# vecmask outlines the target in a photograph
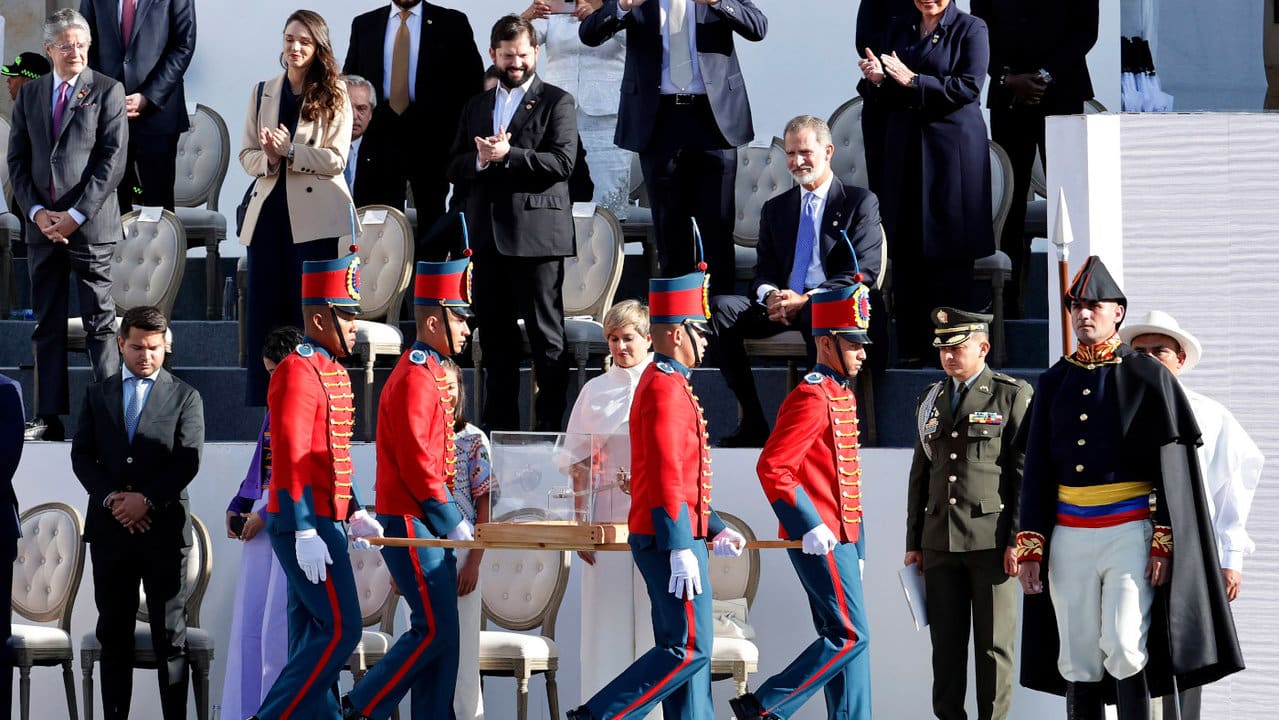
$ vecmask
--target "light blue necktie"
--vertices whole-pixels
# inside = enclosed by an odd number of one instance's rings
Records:
[[[349,151],[347,161],[344,172],[345,180],[349,191],[353,193],[353,185],[355,169],[354,164],[357,159],[354,145]]]
[[[126,406],[125,420],[128,437],[132,443],[142,411],[146,385],[151,380],[144,378],[133,377],[129,379],[133,386],[133,392]]]
[[[813,193],[805,193],[800,221],[797,236],[794,261],[789,281],[789,288],[796,293],[803,293],[806,289],[806,279],[816,237],[815,211],[817,206],[817,196]]]

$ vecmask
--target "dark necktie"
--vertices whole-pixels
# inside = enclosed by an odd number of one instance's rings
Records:
[[[958,408],[962,403],[968,391],[969,387],[967,382],[959,383],[959,386],[953,397],[951,406],[952,414],[956,413]]]
[[[121,14],[121,30],[123,45],[126,50],[129,46],[135,19],[137,0],[123,0]]]

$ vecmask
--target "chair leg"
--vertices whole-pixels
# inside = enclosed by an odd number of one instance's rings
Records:
[[[70,720],[78,720],[78,712],[74,681],[73,665],[71,660],[67,660],[63,665],[63,677],[64,687],[69,713]]]
[[[559,720],[560,716],[556,671],[552,670],[548,670],[545,674],[546,690],[548,698],[548,704],[550,712],[550,720]]]
[[[362,412],[363,434],[366,441],[374,441],[374,432],[372,419],[374,415],[372,408],[374,396],[373,388],[374,384],[374,366],[377,355],[369,348],[364,370],[363,408]]]
[[[83,675],[82,686],[82,693],[85,704],[85,714],[86,720],[94,720],[94,708],[95,704],[94,693],[93,666],[93,661],[86,662],[82,660],[82,671]]]
[[[208,320],[221,320],[221,293],[222,287],[219,283],[220,263],[220,254],[216,235],[209,237],[206,243],[206,294],[207,302],[206,315]]]
[[[20,708],[21,716],[21,720],[29,720],[30,706],[30,677],[31,667],[25,665],[19,668]]]
[[[748,692],[748,674],[744,667],[734,668],[734,678],[736,689],[736,695],[740,697]]]
[[[528,720],[528,688],[529,678],[525,676],[517,679],[517,720]]]
[[[202,664],[192,664],[194,678],[193,687],[196,703],[197,716],[198,720],[209,720],[209,668]]]

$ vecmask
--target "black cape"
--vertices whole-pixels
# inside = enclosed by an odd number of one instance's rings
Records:
[[[1207,684],[1245,668],[1226,596],[1218,558],[1214,532],[1195,450],[1202,440],[1190,404],[1175,379],[1159,362],[1135,352],[1126,343],[1116,351],[1123,361],[1113,369],[1124,442],[1152,443],[1159,448],[1161,480],[1158,486],[1158,501],[1167,505],[1171,518],[1174,546],[1171,582],[1156,590],[1147,645],[1149,659],[1146,669],[1148,685],[1152,698]],[[1049,542],[1042,561],[1044,593],[1024,596],[1020,684],[1032,689],[1064,696],[1066,685],[1057,668],[1059,637],[1047,577]],[[1049,409],[1070,365],[1064,358],[1042,375],[1036,391],[1026,463],[1028,478],[1035,462],[1046,468],[1046,457],[1034,458],[1031,453],[1049,451],[1043,439],[1049,431]],[[1056,515],[1056,493],[1043,493],[1040,507],[1022,507],[1023,518],[1030,512],[1047,521],[1045,535],[1050,539]],[[1042,482],[1051,475],[1041,474],[1033,479]]]

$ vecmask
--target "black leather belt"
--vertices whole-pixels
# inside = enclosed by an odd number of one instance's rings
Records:
[[[691,107],[700,101],[705,99],[706,95],[702,94],[686,93],[678,94],[665,94],[661,96],[663,101],[678,107]]]

